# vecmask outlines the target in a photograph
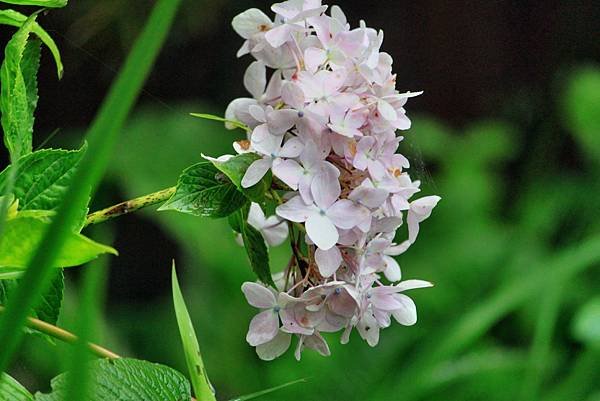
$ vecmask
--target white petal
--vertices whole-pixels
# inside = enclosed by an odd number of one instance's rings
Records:
[[[318,248],[315,253],[315,259],[320,272],[322,276],[326,278],[330,276],[337,271],[342,261],[341,253],[338,248],[334,246],[328,250],[325,250]]]
[[[274,175],[280,179],[293,190],[297,190],[299,181],[303,173],[303,169],[296,161],[289,159],[285,160],[277,159],[273,164],[272,170]]]
[[[236,33],[238,33],[243,39],[248,39],[253,35],[259,32],[264,31],[272,26],[272,23],[268,16],[266,15],[260,10],[256,8],[251,8],[235,16],[232,21],[232,26]]]
[[[382,117],[386,120],[390,121],[394,121],[398,118],[396,110],[387,102],[383,100],[379,100],[377,104],[377,108]]]
[[[299,156],[302,152],[304,146],[301,140],[296,137],[292,137],[285,142],[283,146],[279,151],[277,155],[278,157],[289,158],[294,158]]]
[[[330,351],[328,345],[324,338],[317,332],[311,336],[305,337],[303,345],[308,348],[315,350],[322,356],[330,356]]]
[[[261,208],[259,204],[252,202],[248,214],[248,218],[247,220],[249,224],[258,230],[261,230],[264,224],[266,219],[264,213]]]
[[[272,47],[277,48],[283,45],[287,41],[291,38],[291,34],[293,26],[289,24],[284,24],[279,26],[275,27],[270,30],[265,34],[265,38]]]
[[[241,288],[249,304],[255,307],[260,308],[270,308],[276,305],[276,300],[274,294],[267,288],[259,284],[251,282],[245,282]]]
[[[252,95],[255,99],[259,99],[263,95],[266,85],[266,69],[264,64],[260,61],[255,61],[249,65],[245,73],[243,81],[245,87]]]
[[[384,254],[383,258],[385,262],[386,266],[384,272],[385,277],[390,281],[395,282],[401,280],[401,270],[399,265],[397,261],[393,258]]]
[[[339,237],[338,231],[329,218],[317,213],[311,215],[306,221],[305,225],[308,237],[312,240],[315,245],[323,250],[327,250],[331,248],[336,244]]]
[[[276,216],[270,216],[266,221],[263,230],[261,231],[268,245],[273,246],[279,245],[284,242],[288,235],[288,225],[286,221],[280,219]]]
[[[350,229],[365,221],[370,218],[370,210],[347,199],[341,199],[331,206],[327,211],[327,215],[337,227],[344,229]]]
[[[406,280],[396,285],[396,288],[398,288],[398,291],[404,291],[412,289],[424,288],[433,287],[433,284],[427,281],[411,279],[412,280]]]
[[[317,206],[326,211],[339,197],[341,193],[341,187],[337,176],[332,169],[327,168],[322,170],[317,174],[314,177],[311,184],[311,194]]]
[[[300,86],[293,82],[289,82],[284,84],[282,88],[282,93],[281,95],[284,102],[288,105],[298,110],[304,109],[305,96],[303,91]]]
[[[276,336],[279,330],[279,319],[278,314],[271,309],[268,309],[258,314],[251,320],[246,338],[247,342],[252,346],[255,346],[269,342]]]
[[[242,188],[248,188],[254,185],[260,181],[271,167],[273,161],[269,158],[264,158],[255,161],[249,166],[241,182]]]
[[[318,213],[318,209],[312,205],[306,205],[300,196],[296,196],[285,203],[281,205],[276,208],[276,214],[281,217],[287,220],[295,222],[303,222],[307,220],[311,215]]]
[[[276,110],[272,112],[267,115],[267,123],[270,131],[275,135],[281,135],[285,134],[288,130],[294,126],[298,117],[298,112],[292,109],[284,109],[280,110]]]
[[[394,294],[394,297],[402,304],[402,308],[396,310],[391,313],[397,321],[401,324],[407,326],[414,325],[417,321],[417,315],[416,306],[412,300],[412,299],[405,295],[401,294]]]
[[[291,335],[280,331],[271,341],[257,346],[256,348],[256,352],[260,359],[267,361],[271,361],[285,353],[289,347],[291,343]]]

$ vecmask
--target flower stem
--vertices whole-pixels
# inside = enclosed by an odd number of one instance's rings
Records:
[[[176,187],[172,187],[123,202],[89,214],[86,219],[85,226],[101,223],[106,221],[140,209],[149,206],[166,201],[175,193]]]
[[[50,336],[64,342],[72,344],[77,342],[78,340],[77,336],[63,329],[38,319],[29,317],[27,320],[27,326]],[[92,343],[88,343],[88,348],[92,353],[101,358],[116,359],[121,357],[119,355],[98,345]],[[0,305],[0,314],[5,313],[5,308]]]

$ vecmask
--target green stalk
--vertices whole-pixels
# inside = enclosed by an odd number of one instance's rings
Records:
[[[101,223],[106,221],[138,210],[149,206],[164,202],[170,198],[175,193],[176,187],[171,187],[166,189],[123,202],[89,214],[86,219],[85,226]]]
[[[76,344],[80,339],[72,333],[44,321],[30,317],[26,318],[26,326],[36,330],[60,341],[70,344]],[[113,359],[121,358],[119,355],[103,347],[93,343],[86,343],[86,349],[92,354],[100,358]],[[0,304],[0,316],[7,310],[2,306]]]
[[[30,262],[16,293],[8,300],[6,312],[0,321],[0,342],[2,349],[0,356],[0,373],[6,370],[24,335],[20,329],[24,325],[29,311],[37,302],[49,284],[53,264],[78,216],[79,211],[86,207],[90,189],[94,192],[108,164],[111,152],[117,141],[119,133],[138,96],[170,28],[181,0],[158,0],[140,36],[134,46],[86,136],[89,144],[89,150],[85,155],[62,202],[54,219]]]

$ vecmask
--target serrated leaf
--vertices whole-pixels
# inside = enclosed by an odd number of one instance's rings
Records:
[[[564,100],[564,106],[568,124],[567,128],[572,131],[576,138],[580,143],[581,147],[593,160],[597,161],[600,156],[600,114],[599,110],[600,100],[600,69],[593,67],[584,67],[574,73],[568,84]]]
[[[16,5],[29,6],[39,6],[49,8],[61,8],[67,5],[68,1],[66,0],[1,0],[2,2]]]
[[[178,372],[166,366],[140,360],[124,358],[112,360],[97,360],[90,363],[90,397],[85,401],[187,401],[191,399],[190,385],[186,378]],[[65,395],[68,384],[68,373],[64,373],[53,379],[51,383],[52,392],[49,394],[35,393],[35,401],[65,401]]]
[[[0,239],[0,272],[2,272],[2,266],[13,268],[25,268],[29,260],[39,244],[50,223],[42,220],[30,217],[17,217],[6,222],[4,234]],[[67,237],[65,244],[55,261],[55,267],[68,267],[81,265],[105,253],[118,254],[113,248],[95,242],[80,234],[71,232]]]
[[[40,40],[48,47],[54,58],[57,70],[57,74],[60,80],[63,74],[63,67],[60,53],[56,44],[49,34],[36,22],[34,22],[31,31],[37,35]],[[27,19],[28,17],[14,10],[8,10],[0,10],[0,24],[8,25],[20,28]]]
[[[56,272],[49,288],[43,296],[40,302],[32,311],[31,316],[39,319],[54,325],[58,319],[63,298],[64,288],[64,277],[62,269],[61,269]],[[0,304],[5,306],[7,300],[19,284],[19,280],[0,280]]]
[[[237,155],[225,161],[220,161],[213,159],[211,161],[215,167],[224,173],[235,184],[238,189],[251,200],[255,202],[260,203],[264,201],[265,193],[271,188],[272,175],[270,171],[256,184],[249,188],[243,188],[241,182],[249,166],[255,161],[261,159],[261,157],[254,153],[246,153],[244,154]]]
[[[175,264],[173,261],[172,274],[172,280],[173,302],[179,330],[181,336],[186,362],[194,391],[197,398],[204,401],[216,400],[212,386],[210,382],[202,359],[197,337],[183,297],[178,281],[175,268]]]
[[[270,271],[268,250],[264,239],[261,233],[253,227],[247,223],[247,207],[236,212],[229,221],[233,229],[242,235],[243,243],[252,269],[260,281],[271,286],[276,287]]]
[[[13,378],[5,373],[0,373],[0,401],[33,401],[34,399],[30,392]]]
[[[32,151],[32,137],[34,120],[32,107],[28,94],[28,82],[37,77],[33,76],[26,77],[24,73],[37,73],[37,68],[33,67],[36,61],[30,57],[35,56],[35,51],[26,51],[29,35],[32,30],[36,15],[34,14],[26,20],[5,47],[5,56],[0,71],[1,90],[0,95],[1,124],[4,132],[4,142],[13,161]]]
[[[19,203],[19,210],[54,210],[58,207],[83,155],[85,148],[80,150],[70,151],[59,149],[50,149],[33,152],[19,159],[13,192]],[[0,190],[4,186],[10,173],[11,165],[0,174]]]
[[[236,211],[247,202],[246,197],[231,183],[227,177],[209,162],[201,162],[186,169],[179,178],[176,191],[169,200],[157,210],[173,210],[197,216],[212,217],[225,217]]]
[[[59,149],[49,149],[37,151],[22,157],[18,162],[13,191],[14,196],[19,200],[19,210],[56,210],[59,205],[71,182],[77,167],[85,151],[85,145],[82,149],[71,151]],[[12,167],[8,166],[0,175],[0,193],[6,184]]]

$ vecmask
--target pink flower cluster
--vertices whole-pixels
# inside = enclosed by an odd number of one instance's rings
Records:
[[[242,124],[248,127],[248,139],[234,144],[237,153],[254,152],[262,157],[248,167],[242,182],[243,187],[254,186],[269,170],[286,193],[270,223],[256,204],[250,211],[250,223],[260,229],[271,244],[281,243],[288,235],[299,233],[291,239],[294,256],[285,271],[276,278],[278,291],[258,283],[244,283],[242,289],[249,303],[262,311],[251,320],[247,339],[263,360],[272,360],[289,349],[292,336],[298,337],[296,358],[305,346],[328,356],[329,348],[321,333],[343,331],[341,343],[346,343],[353,328],[373,347],[378,343],[380,329],[390,326],[392,318],[402,325],[413,325],[417,320],[415,304],[403,291],[431,286],[429,282],[418,280],[401,281],[401,269],[393,257],[403,253],[416,240],[420,223],[428,217],[440,198],[433,195],[410,201],[419,190],[420,181],[412,181],[406,170],[410,162],[396,151],[403,138],[396,136],[396,130],[407,130],[411,124],[403,109],[408,99],[421,93],[397,91],[391,55],[380,51],[384,32],[368,28],[362,20],[358,28],[351,29],[342,10],[334,5],[328,16],[320,0],[291,0],[271,6],[276,15],[274,21],[258,9],[247,10],[233,18],[232,26],[245,41],[237,56],[250,54],[256,59],[245,72],[244,85],[253,97],[235,99],[225,111],[229,129]],[[395,243],[396,232],[406,219],[408,239]],[[268,80],[267,69],[273,70]]]

